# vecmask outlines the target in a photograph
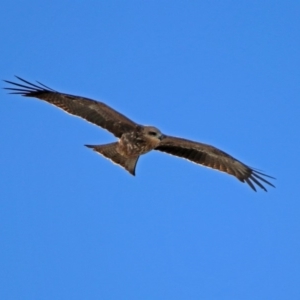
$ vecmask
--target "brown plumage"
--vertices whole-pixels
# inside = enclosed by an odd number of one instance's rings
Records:
[[[9,81],[4,81],[15,86],[4,89],[13,91],[12,94],[19,94],[26,97],[34,97],[43,100],[60,108],[69,113],[80,117],[111,132],[119,139],[118,142],[104,145],[85,145],[124,168],[133,175],[135,175],[135,168],[140,155],[144,154],[152,150],[156,150],[187,159],[195,163],[221,171],[234,176],[242,182],[246,182],[255,192],[256,190],[255,184],[264,190],[267,191],[263,183],[275,187],[263,177],[273,178],[254,169],[246,165],[224,152],[212,146],[180,138],[164,135],[156,127],[139,125],[113,109],[101,102],[82,97],[65,94],[56,91],[38,82],[38,84],[33,84],[19,77],[17,77],[23,84]]]

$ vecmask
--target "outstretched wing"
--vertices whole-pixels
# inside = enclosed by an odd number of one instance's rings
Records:
[[[187,159],[195,163],[227,173],[234,176],[242,182],[245,182],[256,192],[255,184],[264,190],[267,191],[262,182],[274,187],[274,185],[262,177],[274,178],[251,168],[224,152],[212,146],[175,137],[169,136],[165,136],[162,140],[159,146],[154,149],[173,155]]]
[[[69,113],[80,117],[113,133],[115,136],[120,138],[123,133],[134,129],[137,124],[118,112],[101,102],[82,97],[60,93],[40,83],[36,84],[31,83],[21,78],[16,76],[23,84],[7,81],[6,82],[13,85],[15,87],[9,87],[4,89],[14,91],[10,94],[19,94],[26,97],[34,97],[43,100],[60,108]]]

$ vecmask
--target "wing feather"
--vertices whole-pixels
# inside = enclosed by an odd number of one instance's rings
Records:
[[[113,133],[115,136],[120,138],[123,133],[133,130],[137,125],[137,124],[105,104],[94,100],[82,97],[61,93],[54,90],[39,82],[36,84],[31,83],[17,76],[16,76],[23,84],[4,80],[15,87],[4,88],[10,90],[12,94],[19,94],[26,97],[34,97],[43,100],[60,108],[66,112],[80,117]]]
[[[169,136],[164,136],[159,146],[154,149],[173,155],[187,159],[195,163],[221,171],[234,176],[242,182],[245,182],[256,192],[255,184],[267,192],[267,190],[260,181],[273,187],[275,186],[264,178],[265,177],[274,178],[256,170],[248,166],[226,153],[212,146],[180,138]]]

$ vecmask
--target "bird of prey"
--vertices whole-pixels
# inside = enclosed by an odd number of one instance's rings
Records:
[[[58,92],[37,81],[36,85],[16,76],[21,82],[4,81],[14,86],[5,88],[6,89],[12,91],[11,94],[19,94],[26,97],[34,97],[54,105],[69,113],[84,119],[109,131],[118,138],[117,142],[101,145],[85,145],[109,159],[127,170],[130,174],[135,175],[135,170],[137,162],[140,156],[152,150],[156,150],[180,157],[184,158],[195,163],[221,171],[234,176],[242,182],[245,182],[256,192],[256,185],[265,191],[267,191],[263,183],[274,187],[274,185],[265,179],[265,177],[274,178],[250,167],[226,153],[212,146],[205,144],[177,137],[170,136],[163,134],[158,128],[151,126],[144,126],[136,123],[107,105],[101,102],[86,98]]]

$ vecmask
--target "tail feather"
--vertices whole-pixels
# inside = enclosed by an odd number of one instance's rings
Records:
[[[136,166],[139,156],[132,158],[127,158],[123,156],[117,152],[116,147],[119,144],[117,142],[103,145],[85,145],[86,147],[91,148],[95,151],[99,153],[112,161],[126,169],[130,174],[135,175],[135,170]]]

